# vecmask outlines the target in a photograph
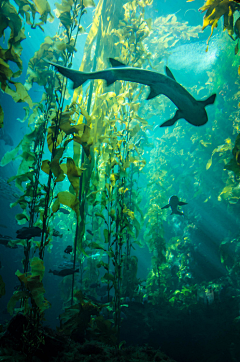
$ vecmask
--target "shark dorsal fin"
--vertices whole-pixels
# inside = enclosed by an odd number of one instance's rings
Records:
[[[115,59],[111,58],[109,58],[109,60],[111,64],[112,67],[124,67],[127,66],[123,63]]]
[[[165,69],[167,76],[173,80],[176,81],[176,80],[173,75],[169,68],[166,66]]]

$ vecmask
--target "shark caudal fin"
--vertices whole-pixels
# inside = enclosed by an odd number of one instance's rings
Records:
[[[167,121],[160,125],[160,127],[165,127],[175,125],[173,124],[179,120],[179,119],[183,118],[183,115],[181,111],[179,110],[177,110],[173,118]]]
[[[174,210],[174,212],[172,211],[173,212],[169,215],[177,214],[175,215],[184,215],[184,213],[178,210]]]
[[[88,79],[85,73],[80,71],[73,70],[48,61],[45,61],[48,63],[54,66],[61,74],[69,79],[73,82],[73,89],[77,88],[86,82]]]
[[[197,101],[202,104],[203,107],[205,107],[214,103],[215,102],[216,94],[214,94],[212,95],[205,100],[203,100]]]

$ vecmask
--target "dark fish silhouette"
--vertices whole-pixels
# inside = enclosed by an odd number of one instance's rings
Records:
[[[59,207],[59,211],[63,213],[64,214],[70,214],[70,210],[69,212],[66,208],[61,207],[60,209]]]
[[[182,212],[178,210],[178,206],[182,206],[187,204],[187,203],[179,201],[178,197],[174,195],[172,196],[171,196],[169,200],[169,204],[164,206],[164,207],[160,208],[163,209],[168,208],[170,207],[172,211],[170,215],[174,214],[183,215],[183,212]]]
[[[62,238],[63,236],[63,234],[62,234],[58,231],[55,229],[53,229],[53,236]]]
[[[42,231],[41,228],[37,227],[24,227],[16,231],[17,235],[16,237],[19,239],[29,239],[35,236],[41,236]]]
[[[13,249],[19,248],[18,247],[17,245],[13,245],[15,244],[11,242],[13,241],[7,237],[0,237],[0,244],[5,246],[6,247]]]
[[[91,230],[87,229],[86,231],[91,235],[93,236],[94,235]]]
[[[73,249],[72,246],[69,245],[69,247],[68,245],[64,251],[66,254],[70,254],[71,253]]]
[[[55,270],[51,270],[50,268],[49,273],[54,273],[52,274],[57,275],[63,277],[74,274],[74,273],[79,272],[79,268],[75,270],[73,268],[71,269],[64,269],[59,271]]]
[[[54,66],[64,76],[72,80],[74,89],[80,86],[90,79],[102,79],[106,81],[108,86],[119,80],[134,82],[146,85],[150,87],[150,92],[147,98],[148,100],[162,94],[169,98],[176,106],[178,108],[173,118],[163,123],[160,127],[172,126],[177,121],[182,118],[194,126],[200,126],[205,124],[208,120],[207,114],[205,108],[206,106],[214,103],[217,94],[212,95],[205,100],[198,101],[183,87],[176,81],[173,75],[168,67],[165,67],[166,75],[156,72],[139,68],[126,66],[122,63],[114,59],[108,58],[113,68],[109,68],[105,70],[88,73],[70,69],[51,62],[47,62]]]

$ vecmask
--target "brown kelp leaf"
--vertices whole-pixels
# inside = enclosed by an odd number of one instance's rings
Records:
[[[4,127],[3,126],[4,116],[4,112],[0,104],[0,128]]]
[[[224,28],[223,30],[227,29],[229,35],[232,36],[234,32],[233,29],[233,13],[237,10],[239,5],[238,5],[232,1],[224,0],[207,0],[204,5],[204,6],[199,9],[201,12],[207,11],[204,17],[202,30],[204,30],[207,26],[211,26],[211,33],[207,41],[207,45],[213,33],[214,28],[216,28],[219,20],[223,15],[224,19]]]
[[[17,302],[24,298],[27,299],[29,298],[29,293],[26,291],[15,291],[9,301],[7,305],[7,310],[10,315],[12,315],[14,313],[14,309]]]
[[[58,197],[54,202],[52,206],[52,212],[55,213],[59,210],[60,206],[60,202]]]
[[[32,276],[40,276],[40,281],[42,281],[44,274],[45,270],[45,266],[44,265],[43,260],[38,257],[33,257],[31,260],[30,264]]]
[[[74,114],[74,112],[65,112],[65,118],[63,113],[62,117],[61,115],[60,129],[66,133],[67,135],[81,132],[82,134],[84,131],[84,124],[72,125],[71,124],[72,120],[71,119],[72,114]]]
[[[2,84],[1,83],[1,88],[4,92],[6,87],[7,86],[5,81],[8,80],[12,77],[13,73],[13,72],[10,68],[10,67],[2,58],[1,50],[2,48],[0,46],[0,80]]]
[[[43,162],[42,160],[41,170],[44,172],[49,175],[50,171],[50,161],[48,160],[44,160]]]
[[[62,147],[55,150],[53,156],[54,154],[54,157],[52,161],[51,161],[49,165],[51,170],[55,177],[56,177],[55,182],[59,182],[63,181],[65,177],[64,172],[60,165],[60,158],[62,157],[64,150],[64,148]]]
[[[48,147],[50,152],[52,153],[53,147],[53,143],[55,136],[56,128],[55,126],[51,126],[48,128],[47,139]],[[56,144],[57,147],[63,140],[64,138],[64,135],[62,131],[58,134]]]
[[[34,172],[27,172],[24,174],[10,177],[7,182],[9,183],[13,181],[13,180],[17,180],[15,182],[16,187],[18,187],[23,193],[24,191],[24,190],[22,186],[22,182],[27,182],[25,181],[31,180],[32,182],[33,178]]]
[[[70,12],[64,12],[60,14],[59,18],[62,24],[66,29],[68,32],[72,23],[72,20]]]
[[[78,220],[79,216],[79,201],[77,197],[71,193],[67,191],[61,191],[63,192],[59,192],[57,196],[59,199],[60,203],[69,207],[74,211],[76,212],[77,218]]]
[[[4,30],[9,26],[9,21],[6,16],[1,13],[0,16],[0,36],[1,38],[4,34]]]
[[[49,4],[47,0],[33,0],[34,3],[38,12],[40,15],[40,20],[45,24],[48,19],[49,16],[50,18],[50,22],[53,21],[54,17],[51,13],[51,9]]]
[[[31,109],[33,107],[33,103],[30,96],[29,95],[23,84],[15,82],[11,82],[16,88],[16,92],[7,86],[5,90],[5,93],[10,94],[13,99],[16,103],[23,102],[29,103],[28,104]]]
[[[79,190],[79,179],[81,176],[83,171],[81,169],[76,166],[74,161],[72,158],[68,157],[67,160],[67,176],[77,196],[78,196]]]
[[[73,137],[74,141],[82,145],[83,148],[86,154],[90,161],[91,159],[90,148],[93,143],[93,139],[91,135],[91,130],[89,126],[85,125],[84,126],[83,132],[82,136],[75,136]]]

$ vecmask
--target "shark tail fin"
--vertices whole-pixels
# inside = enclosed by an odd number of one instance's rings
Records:
[[[163,207],[161,209],[169,208],[171,206],[168,204]]]
[[[179,215],[183,215],[185,214],[181,211],[177,210],[176,209],[175,214]]]
[[[205,107],[214,103],[216,96],[216,94],[214,94],[212,95],[205,100],[201,101],[199,101],[203,106],[204,107]]]
[[[109,62],[110,62],[112,67],[125,67],[127,66],[123,63],[115,59],[111,58],[109,58]]]
[[[73,82],[73,86],[72,88],[74,89],[80,86],[88,80],[85,73],[80,71],[76,71],[69,68],[64,67],[57,64],[48,61],[46,62],[54,66],[61,74],[69,79]]]
[[[160,125],[160,127],[165,127],[175,125],[173,124],[179,120],[179,119],[183,118],[182,112],[179,110],[177,110],[173,118],[167,121]]]

